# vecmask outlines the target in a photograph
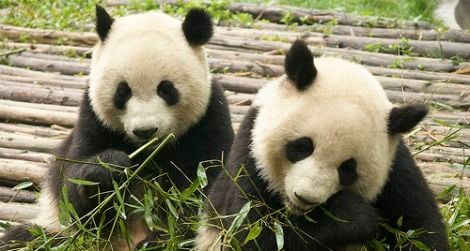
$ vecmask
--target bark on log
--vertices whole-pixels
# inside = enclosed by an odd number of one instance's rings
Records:
[[[38,86],[30,85],[32,87],[25,86],[4,84],[0,83],[0,98],[3,99],[36,103],[54,104],[70,106],[79,106],[83,94],[77,91],[73,91],[55,90],[51,88],[46,88]]]
[[[40,184],[41,183],[46,172],[48,168],[48,164],[28,161],[21,160],[7,159],[0,158],[0,178],[12,180],[17,181],[22,181],[29,180],[36,184]]]
[[[8,57],[8,60],[12,66],[13,65],[22,67],[29,68],[36,70],[48,72],[59,72],[66,75],[87,74],[89,73],[89,68],[88,64],[73,62],[69,62],[43,59],[27,57],[14,55]]]
[[[0,104],[0,118],[2,121],[17,122],[22,122],[35,124],[46,125],[56,124],[69,127],[73,126],[77,120],[77,114],[73,114],[68,112],[61,112],[57,111],[55,112],[23,107],[16,107],[8,106]]]
[[[368,66],[364,66],[375,75],[413,79],[422,80],[437,81],[453,83],[470,84],[470,76],[458,74],[450,73],[433,72],[418,70],[396,69],[386,68],[382,67]],[[237,52],[231,51],[212,49],[208,49],[208,55],[215,60],[219,59],[241,61],[258,62],[263,64],[284,66],[284,55],[269,55],[250,53]]]
[[[448,41],[470,43],[470,33],[465,31],[457,30],[440,31],[432,30],[409,29],[383,28],[359,27],[360,26],[321,24],[290,26],[273,23],[261,22],[255,22],[254,24],[248,27],[266,30],[282,30],[286,31],[311,32],[321,32],[327,34],[331,34],[355,36],[385,38],[404,38],[418,40],[443,41]],[[231,25],[223,22],[218,25]]]
[[[25,203],[8,203],[0,202],[0,220],[4,220],[23,223],[28,223],[28,220],[30,220],[37,216],[38,213],[40,209],[39,206]]]
[[[0,105],[2,105],[16,107],[30,108],[42,110],[47,111],[52,111],[67,112],[71,113],[78,114],[79,108],[80,107],[72,106],[67,106],[48,104],[40,104],[27,102],[23,102],[8,100],[4,100],[0,99]]]
[[[58,40],[62,40],[66,39],[67,44],[74,45],[86,45],[93,46],[97,41],[97,37],[95,33],[87,32],[69,32],[59,31],[47,29],[35,29],[13,26],[8,25],[0,24],[0,34],[2,37],[14,40],[27,34],[27,38],[41,43],[54,44]]]
[[[376,45],[385,48],[395,45],[400,45],[409,47],[412,52],[419,55],[427,57],[448,58],[458,56],[466,59],[470,58],[470,44],[444,41],[430,41],[408,40],[404,43],[401,39],[365,37],[341,35],[326,35],[322,33],[312,32],[306,32],[302,33],[289,31],[281,31],[265,30],[228,27],[217,27],[214,39],[218,40],[226,37],[245,38],[249,38],[253,40],[278,40],[291,43],[300,37],[310,45],[326,45],[330,47],[343,48],[349,48],[362,50],[371,45]],[[397,54],[392,51],[385,53]]]
[[[53,73],[51,73],[36,71],[14,67],[3,65],[0,64],[0,74],[19,76],[29,77],[34,78],[41,78],[57,80],[73,81],[85,83],[88,81],[88,77],[67,76]]]
[[[0,47],[8,49],[25,48],[29,51],[41,53],[44,53],[58,55],[74,55],[84,57],[91,57],[92,49],[93,48],[81,46],[56,45],[46,44],[32,43],[10,42],[0,42]]]
[[[32,203],[36,201],[36,197],[34,193],[34,192],[29,191],[25,190],[13,190],[12,188],[8,187],[4,187],[0,186],[0,202],[5,202],[9,203],[13,202],[17,202]]]
[[[56,158],[51,154],[35,152],[27,150],[16,149],[6,148],[0,147],[0,158],[7,159],[19,160],[35,162],[42,163],[49,163],[51,162]]]
[[[326,23],[334,20],[338,24],[368,27],[389,28],[410,28],[431,29],[432,27],[429,23],[418,21],[402,21],[390,18],[361,16],[332,11],[322,10],[314,10],[283,6],[282,7],[274,6],[268,6],[259,4],[241,3],[233,3],[229,5],[229,11],[237,13],[248,13],[257,19],[266,19],[272,22],[281,23],[284,16],[288,13],[293,17],[293,21],[300,23],[308,22],[309,23]]]
[[[64,88],[81,89],[85,89],[89,86],[84,82],[76,81],[72,82],[72,81],[59,80],[43,78],[37,78],[18,76],[6,75],[0,74],[0,81],[10,81],[20,83],[28,83],[46,86]]]

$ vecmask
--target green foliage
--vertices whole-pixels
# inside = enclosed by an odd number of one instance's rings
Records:
[[[409,40],[405,38],[401,38],[399,43],[391,44],[387,46],[383,45],[380,42],[372,44],[367,45],[362,49],[372,52],[386,53],[398,55],[405,55],[410,56],[414,55],[413,52],[413,47],[409,44]]]

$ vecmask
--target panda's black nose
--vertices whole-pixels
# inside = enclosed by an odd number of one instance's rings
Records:
[[[157,132],[158,128],[147,128],[145,129],[135,129],[132,131],[134,135],[135,135],[140,138],[144,139],[148,139],[154,135]]]

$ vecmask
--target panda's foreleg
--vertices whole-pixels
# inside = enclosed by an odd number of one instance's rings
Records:
[[[411,154],[402,141],[397,150],[393,166],[387,182],[381,193],[378,197],[375,205],[380,211],[382,217],[387,220],[387,224],[402,231],[406,232],[412,230],[424,229],[426,233],[420,234],[417,238],[432,250],[447,251],[449,247],[445,228],[433,194],[429,188],[423,175],[420,170],[416,165]],[[382,233],[388,238],[387,242],[391,243],[393,248],[396,242],[394,234],[383,228]],[[406,249],[409,250],[421,250],[415,246]],[[402,218],[400,226],[396,223]]]
[[[318,245],[318,250],[322,247],[334,247],[347,246],[353,244],[362,244],[374,238],[379,229],[379,218],[374,207],[360,196],[352,191],[344,190],[332,195],[321,208],[315,210],[313,217],[318,222],[314,224],[305,223],[308,231],[315,240]]]
[[[90,157],[79,163],[66,163],[64,170],[64,185],[66,186],[68,199],[73,206],[78,216],[82,217],[86,215],[96,208],[107,196],[113,190],[113,180],[119,183],[121,177],[121,173],[116,171],[112,171],[98,164],[98,160],[119,166],[128,167],[132,165],[128,156],[125,152],[112,149],[108,149],[94,156]],[[112,207],[112,203],[108,203],[104,208],[100,208],[98,213],[94,214],[95,223],[98,222],[105,212],[105,223],[114,216],[115,212]],[[74,182],[74,179],[90,181],[98,184],[96,185],[80,184],[80,182]]]

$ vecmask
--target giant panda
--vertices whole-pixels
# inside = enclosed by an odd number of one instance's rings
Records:
[[[404,231],[420,229],[426,230],[418,239],[433,250],[448,250],[445,228],[432,194],[400,135],[409,131],[424,118],[428,111],[425,105],[415,104],[398,107],[392,105],[378,81],[362,66],[339,58],[323,57],[314,59],[306,44],[298,39],[291,47],[285,58],[285,75],[268,83],[260,90],[240,127],[229,155],[225,172],[221,172],[210,190],[196,241],[197,250],[228,250],[230,245],[240,245],[242,250],[277,250],[276,233],[280,232],[269,218],[277,212],[287,212],[276,218],[281,224],[284,241],[283,250],[351,250],[374,238],[386,242],[393,251],[395,242],[393,234],[387,231],[384,224]],[[239,221],[247,211],[242,209],[250,200],[252,204],[244,222],[253,228],[248,239],[248,225],[240,225]],[[233,232],[238,244],[233,244],[233,239],[225,234]],[[407,246],[404,250],[418,250],[415,246]]]
[[[41,210],[39,216],[32,222],[52,232],[60,231],[59,220],[59,203],[63,186],[67,187],[68,198],[81,218],[97,206],[96,186],[86,186],[71,182],[69,178],[98,182],[100,193],[112,190],[112,179],[119,180],[115,173],[95,164],[98,160],[124,167],[130,167],[141,162],[145,156],[132,161],[127,156],[152,137],[162,138],[172,133],[176,136],[173,142],[159,153],[155,160],[160,171],[150,168],[141,175],[152,179],[166,172],[169,181],[162,180],[161,186],[168,190],[173,183],[178,189],[185,189],[195,177],[198,163],[208,160],[220,160],[224,152],[229,151],[233,138],[233,134],[228,107],[221,86],[211,82],[204,46],[213,35],[213,26],[210,16],[202,9],[190,9],[182,22],[163,13],[153,12],[136,14],[114,19],[101,6],[96,6],[96,28],[99,40],[93,50],[89,86],[81,104],[78,121],[72,132],[55,152],[57,156],[82,162],[55,161],[50,168],[44,182],[40,200]],[[142,216],[128,219],[131,242],[115,237],[112,250],[131,250],[155,236],[146,228]],[[21,226],[8,232],[3,238],[4,243],[10,240],[29,240],[33,238],[27,230],[28,226]],[[210,182],[215,175],[216,169],[206,171]]]

